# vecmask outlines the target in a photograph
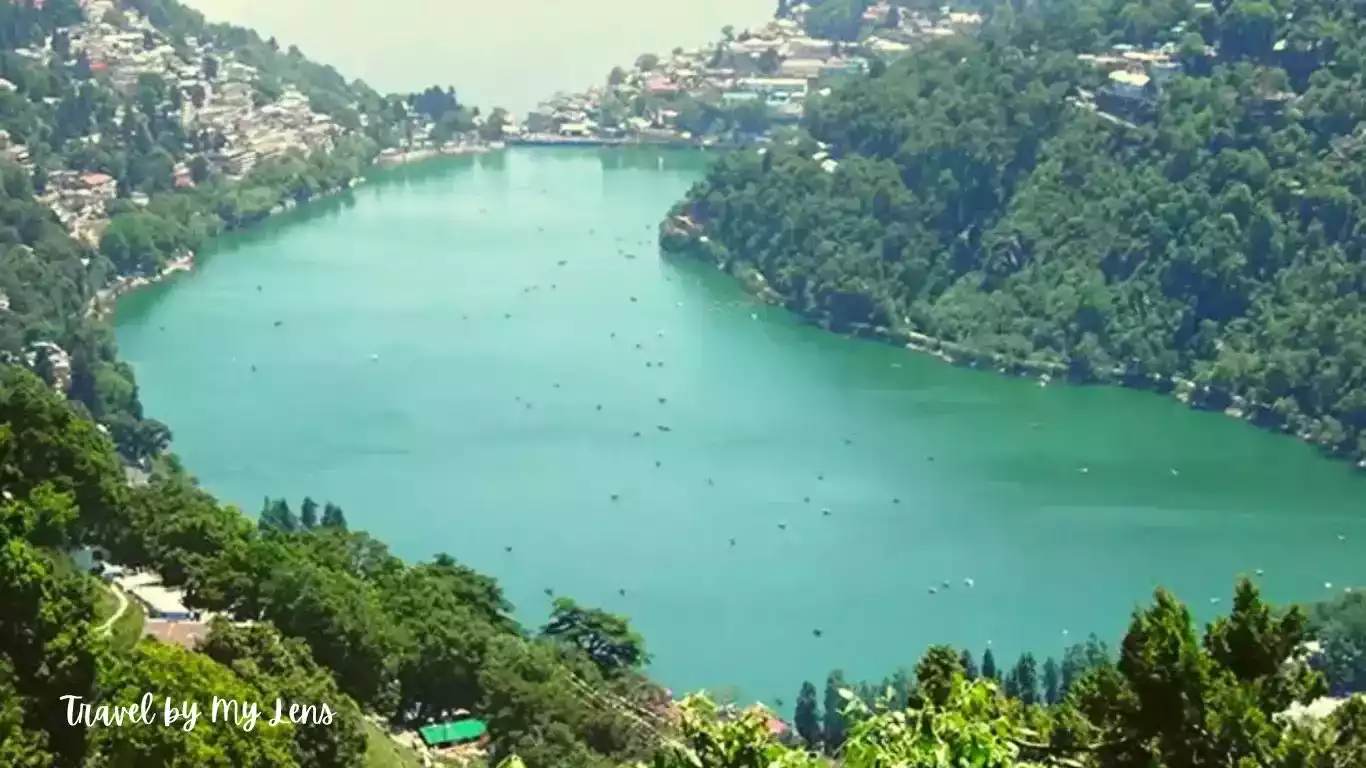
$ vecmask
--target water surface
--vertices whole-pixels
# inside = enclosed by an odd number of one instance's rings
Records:
[[[1319,598],[1364,579],[1362,483],[1346,465],[1320,459],[1305,445],[1151,395],[1117,389],[1053,387],[948,366],[892,347],[844,339],[800,324],[779,310],[755,306],[728,280],[701,266],[663,262],[654,251],[654,226],[704,168],[705,155],[522,150],[421,168],[224,244],[196,273],[123,301],[117,326],[122,355],[136,367],[148,412],[173,426],[176,449],[210,490],[255,512],[263,495],[328,499],[406,558],[444,551],[499,578],[528,624],[544,620],[547,588],[630,615],[656,657],[654,674],[677,689],[732,684],[749,696],[794,698],[799,683],[841,665],[853,677],[881,677],[937,641],[995,648],[1001,660],[1025,649],[1052,652],[1089,631],[1118,638],[1134,605],[1164,582],[1208,619],[1239,573],[1265,568],[1264,588],[1277,601]]]

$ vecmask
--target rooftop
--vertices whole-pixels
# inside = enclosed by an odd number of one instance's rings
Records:
[[[1109,79],[1114,82],[1139,88],[1146,86],[1150,80],[1148,75],[1141,73],[1124,70],[1119,70],[1109,73]]]
[[[422,738],[429,746],[437,746],[455,743],[463,743],[479,739],[487,733],[487,725],[482,721],[475,719],[462,720],[430,725],[418,730]]]

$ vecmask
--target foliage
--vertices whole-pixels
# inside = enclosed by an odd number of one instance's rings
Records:
[[[1366,350],[1360,345],[1366,310],[1359,298],[1363,184],[1360,137],[1363,18],[1352,3],[1313,0],[1232,4],[1224,14],[1184,3],[1131,4],[1096,0],[1055,0],[992,14],[979,35],[928,43],[877,77],[854,78],[808,104],[804,126],[814,141],[735,153],[717,162],[680,207],[710,240],[690,249],[735,273],[756,269],[790,309],[836,330],[878,333],[905,340],[912,331],[945,343],[958,358],[1030,373],[1065,372],[1078,381],[1103,380],[1181,392],[1197,407],[1226,410],[1317,443],[1331,452],[1359,458],[1366,447]],[[1104,73],[1075,57],[1120,43],[1143,46],[1178,42],[1187,73],[1175,75],[1118,118],[1068,103],[1084,90],[1106,96]],[[820,168],[818,151],[839,162],[830,174]]]
[[[116,658],[102,673],[100,703],[121,704],[140,701],[146,691],[171,698],[177,708],[184,702],[199,702],[201,722],[191,730],[166,726],[160,711],[156,727],[90,728],[91,753],[98,756],[98,764],[117,768],[139,768],[150,765],[178,768],[257,766],[300,767],[289,749],[295,726],[287,722],[271,727],[267,723],[274,713],[274,703],[260,689],[235,676],[232,672],[205,656],[148,640],[139,644],[128,656]],[[203,723],[211,714],[203,709],[212,706],[215,697],[225,700],[257,704],[264,709],[263,717],[250,732],[229,723]]]
[[[1337,696],[1366,692],[1366,596],[1357,590],[1342,595],[1331,602],[1316,604],[1311,607],[1309,615],[1314,634],[1321,644],[1322,652],[1314,662],[1329,681],[1332,693]]]
[[[1363,754],[1363,698],[1353,699],[1322,722],[1294,724],[1278,717],[1294,703],[1307,703],[1325,692],[1322,677],[1296,658],[1309,636],[1306,615],[1297,609],[1276,613],[1264,604],[1250,581],[1239,582],[1231,614],[1213,622],[1199,638],[1186,608],[1160,588],[1151,606],[1136,610],[1116,664],[1096,640],[1068,652],[1088,665],[1060,702],[1032,704],[1010,696],[991,678],[966,679],[958,653],[946,647],[932,647],[917,666],[917,686],[906,707],[884,693],[870,698],[850,687],[838,688],[836,705],[847,732],[833,756],[843,768],[962,766],[1021,768],[1068,766],[1075,768],[1173,768],[1347,766]],[[693,697],[682,704],[682,744],[664,743],[653,765],[660,768],[689,765],[710,768],[744,768],[773,765],[824,765],[804,752],[782,748],[767,727],[763,711],[734,712]],[[1017,684],[1033,656],[1025,655],[1013,674]]]
[[[584,653],[605,675],[624,669],[636,669],[647,661],[641,638],[630,631],[625,619],[598,609],[585,609],[566,597],[556,598],[549,621],[541,630],[542,636],[566,643]]]
[[[590,609],[557,613],[551,638],[528,641],[496,582],[444,556],[408,566],[367,534],[346,529],[340,508],[327,503],[319,525],[261,529],[236,509],[221,505],[175,469],[174,461],[161,464],[145,486],[127,490],[110,442],[30,373],[10,368],[0,378],[0,486],[13,500],[0,507],[2,595],[10,595],[0,613],[0,668],[8,670],[0,694],[20,697],[30,718],[16,724],[0,719],[0,737],[43,750],[59,717],[55,689],[113,696],[139,685],[172,696],[210,700],[205,690],[330,704],[342,721],[326,727],[299,726],[275,741],[246,746],[226,736],[179,742],[164,734],[101,736],[96,748],[116,765],[143,765],[150,754],[168,754],[166,765],[179,764],[181,752],[205,755],[203,764],[268,765],[283,753],[281,765],[358,765],[364,756],[360,706],[406,727],[461,709],[478,712],[490,722],[495,755],[517,754],[531,766],[608,765],[646,754],[647,740],[621,708],[660,707],[662,692],[633,670],[646,660],[640,641],[623,619]],[[104,547],[117,562],[158,570],[167,584],[184,586],[188,605],[256,623],[246,628],[217,624],[202,650],[188,661],[144,643],[132,651],[120,640],[116,657],[100,665],[101,643],[90,636],[97,598],[84,575],[57,573],[30,541],[61,545],[79,539]],[[80,757],[84,744],[63,734],[59,746]],[[162,672],[172,665],[189,666],[183,679]]]

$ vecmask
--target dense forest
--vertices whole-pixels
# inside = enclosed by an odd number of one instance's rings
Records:
[[[1079,382],[1098,379],[1171,390],[1200,407],[1219,409],[1294,434],[1343,456],[1366,456],[1366,307],[1362,301],[1362,104],[1366,102],[1362,17],[1356,4],[1315,0],[1129,3],[1112,0],[1045,0],[1020,11],[1000,6],[975,37],[930,42],[883,71],[845,85],[808,105],[805,141],[731,155],[721,160],[678,208],[700,227],[688,240],[703,257],[743,275],[758,272],[787,307],[833,328],[923,339],[985,367],[1066,373]],[[1077,55],[1167,46],[1180,71],[1111,107],[1105,72]],[[839,165],[823,171],[826,154]]]

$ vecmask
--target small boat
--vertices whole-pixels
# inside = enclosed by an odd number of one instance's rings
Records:
[[[974,579],[968,577],[964,579],[964,585],[970,588],[976,585]]]
[[[657,428],[660,432],[671,432],[671,427],[664,425],[658,425]]]

